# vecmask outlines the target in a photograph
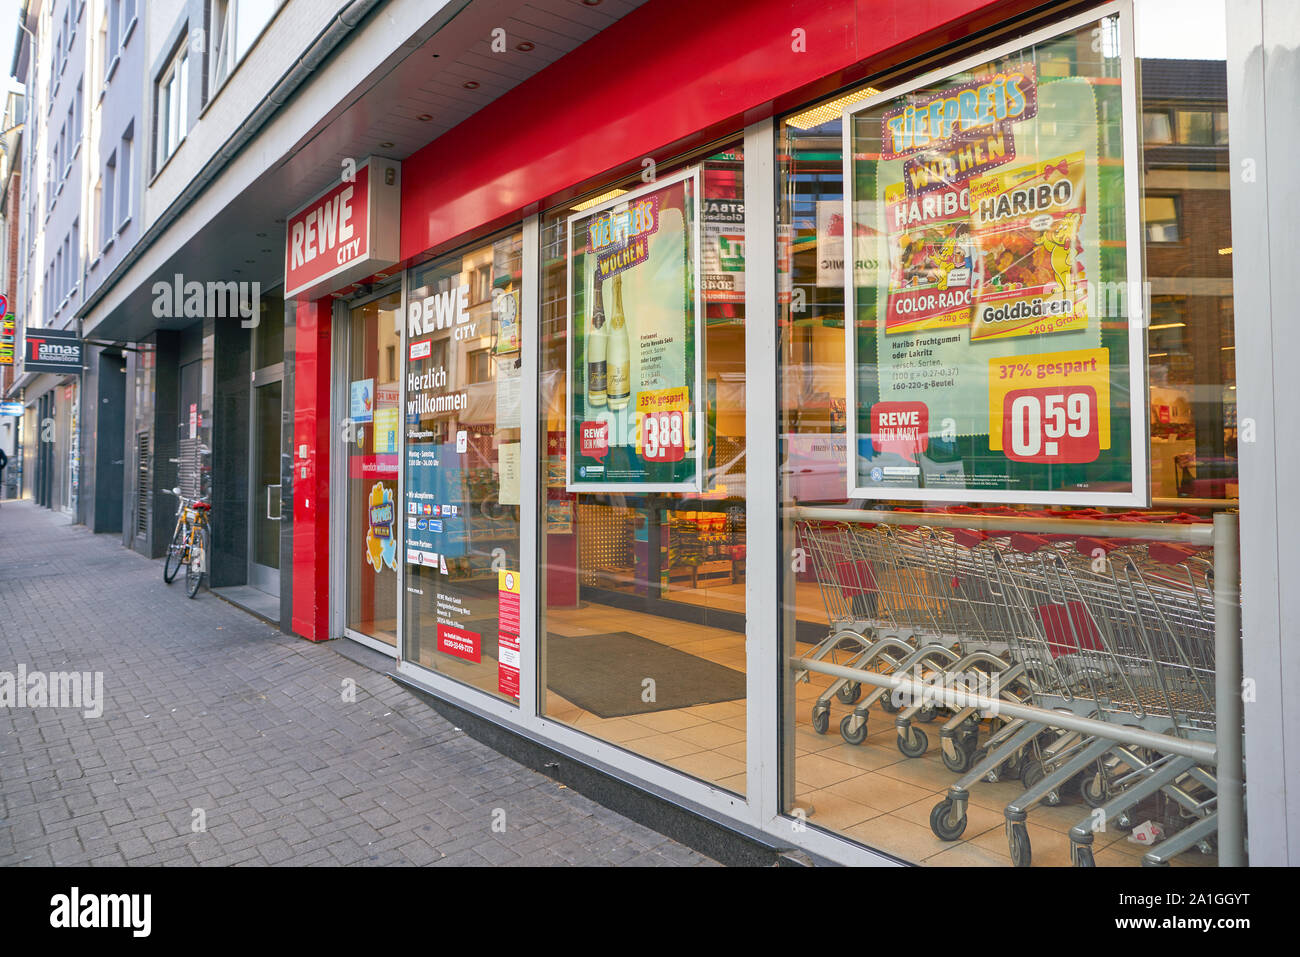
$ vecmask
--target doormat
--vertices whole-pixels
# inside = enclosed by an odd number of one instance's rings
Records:
[[[547,652],[548,688],[579,707],[605,719],[742,699],[746,693],[746,676],[741,672],[631,633],[621,632],[590,636],[570,636],[548,635]],[[654,701],[642,701],[645,678],[654,679]]]

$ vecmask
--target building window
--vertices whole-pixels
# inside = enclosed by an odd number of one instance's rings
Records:
[[[487,381],[494,377],[494,366],[490,349],[481,349],[470,352],[467,357],[467,382],[472,384]]]
[[[210,0],[208,7],[208,27],[211,40],[208,46],[207,78],[208,82],[205,100],[215,94],[255,42],[273,17],[282,0]]]
[[[1179,222],[1179,205],[1178,198],[1174,196],[1156,196],[1148,195],[1144,200],[1147,242],[1152,243],[1175,243],[1181,240],[1181,232]]]
[[[74,291],[75,285],[79,282],[80,274],[80,235],[79,220],[75,220],[72,226],[71,239],[69,246],[70,274],[70,292]]]
[[[1214,124],[1214,113],[1208,110],[1180,110],[1177,114],[1177,142],[1182,145],[1209,146],[1215,143]]]
[[[78,83],[75,93],[73,108],[73,129],[76,140],[78,147],[82,141],[83,135],[82,126],[84,81]]]
[[[104,181],[102,176],[95,184],[93,192],[93,200],[89,208],[88,235],[93,250],[96,238],[100,235],[102,212]],[[96,254],[93,258],[98,258]]]
[[[116,155],[115,153],[108,158],[105,170],[101,212],[101,221],[104,233],[102,240],[102,245],[107,246],[114,236],[113,212],[115,205]]]
[[[157,151],[156,168],[160,169],[175,151],[184,137],[187,129],[188,71],[188,49],[183,43],[158,81],[156,90],[157,118],[156,126],[157,136]]]
[[[108,7],[108,20],[106,38],[107,42],[105,55],[107,66],[106,79],[112,73],[113,65],[117,62],[121,31],[121,0],[110,0]]]
[[[130,218],[132,194],[133,164],[133,122],[123,136],[120,144],[119,153],[121,166],[119,180],[117,222],[120,229]]]

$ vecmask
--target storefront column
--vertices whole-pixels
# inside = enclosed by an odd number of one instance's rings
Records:
[[[293,387],[294,419],[292,456],[294,465],[293,514],[293,599],[292,626],[294,633],[317,642],[329,639],[329,498],[331,410],[330,399],[330,365],[331,313],[329,299],[315,302],[298,302],[295,311],[295,345]]]
[[[1294,251],[1300,231],[1295,215],[1300,198],[1292,168],[1300,140],[1300,123],[1290,102],[1300,75],[1296,53],[1300,43],[1300,10],[1286,0],[1231,0],[1228,6],[1228,89],[1231,165],[1239,177],[1231,189],[1240,469],[1240,517],[1245,749],[1249,778],[1246,794],[1251,866],[1294,866],[1300,858],[1300,764],[1294,744],[1300,737],[1300,708],[1287,680],[1300,670],[1300,651],[1294,638],[1300,625],[1300,594],[1291,584],[1300,568],[1300,540],[1284,530],[1300,524],[1300,501],[1294,493],[1295,476],[1300,470],[1300,448],[1293,440],[1294,379],[1300,346],[1292,331]]]

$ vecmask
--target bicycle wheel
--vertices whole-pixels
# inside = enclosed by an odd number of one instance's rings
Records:
[[[188,597],[194,598],[198,591],[205,571],[208,558],[208,528],[200,527],[194,530],[190,548],[189,561],[186,567],[186,584]]]
[[[167,551],[164,567],[164,581],[169,584],[173,582],[181,566],[187,563],[184,559],[186,550],[185,533],[186,529],[183,522],[178,522],[176,526],[172,540]]]

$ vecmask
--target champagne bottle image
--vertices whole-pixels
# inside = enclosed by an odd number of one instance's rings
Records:
[[[602,299],[603,280],[597,275],[594,281],[594,293],[591,314],[591,327],[588,333],[586,346],[587,356],[587,401],[589,406],[602,406],[606,405],[607,387],[607,347],[608,333]]]
[[[609,407],[614,410],[620,410],[627,406],[630,396],[630,356],[629,339],[622,301],[622,275],[618,273],[613,280],[614,306],[608,335],[607,354],[608,365],[607,396]]]

